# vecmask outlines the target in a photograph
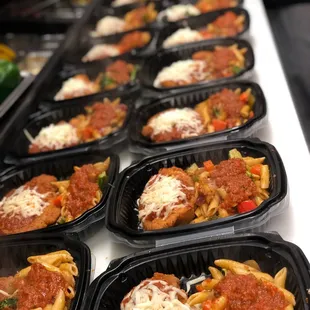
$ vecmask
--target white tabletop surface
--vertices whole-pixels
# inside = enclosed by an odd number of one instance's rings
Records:
[[[269,125],[255,135],[261,139],[271,143],[277,148],[283,160],[287,172],[290,194],[289,208],[282,214],[272,220],[267,229],[269,231],[277,231],[286,240],[293,242],[302,248],[306,255],[310,260],[309,226],[310,210],[305,194],[309,191],[310,159],[308,150],[294,106],[276,49],[267,17],[261,0],[245,0],[244,7],[249,11],[251,19],[250,40],[253,46],[256,60],[255,67],[255,74],[253,80],[260,84],[265,94],[268,105],[268,113]],[[96,259],[95,277],[104,272],[109,263],[113,259],[121,257],[136,251],[120,243],[114,239],[110,232],[103,228],[94,236],[86,241]],[[121,171],[131,163],[132,156],[125,150],[121,155]]]

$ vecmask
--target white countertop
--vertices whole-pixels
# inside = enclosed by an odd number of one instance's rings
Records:
[[[272,219],[267,231],[278,231],[284,239],[293,242],[302,248],[306,255],[310,260],[310,244],[308,238],[310,211],[305,195],[308,189],[310,170],[310,159],[308,150],[281,65],[265,11],[261,0],[245,0],[244,7],[249,11],[251,19],[250,40],[254,50],[256,62],[254,79],[262,88],[267,100],[269,125],[256,134],[257,137],[274,145],[278,150],[283,160],[287,172],[290,194],[289,208],[282,215]],[[113,237],[110,232],[103,228],[94,236],[86,241],[96,259],[95,277],[104,272],[110,261],[137,251],[119,243]],[[121,155],[121,171],[131,163],[131,154],[125,150]]]

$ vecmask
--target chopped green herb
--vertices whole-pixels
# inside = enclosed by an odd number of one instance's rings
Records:
[[[221,114],[221,112],[219,108],[215,107],[214,106],[212,110],[214,115],[214,116],[218,118]]]
[[[232,68],[233,72],[233,73],[237,74],[241,72],[242,68],[241,68],[237,66],[233,66],[233,70]]]
[[[193,179],[194,182],[199,182],[199,177],[195,175],[194,175],[192,179]]]
[[[16,309],[17,303],[17,299],[15,298],[9,298],[2,300],[0,303],[0,309],[11,308],[12,308]]]
[[[61,217],[60,217],[58,221],[57,220],[58,224],[62,224],[66,223],[65,218]]]
[[[253,178],[253,176],[251,172],[247,171],[246,170],[246,175],[251,178]]]
[[[114,80],[106,75],[104,75],[101,81],[101,85],[103,89],[104,88],[111,85],[112,84],[116,83],[115,82]]]
[[[100,190],[104,190],[103,189],[108,180],[108,176],[107,176],[106,172],[102,172],[98,177],[98,183]]]
[[[133,70],[130,75],[130,80],[133,81],[136,79],[137,73],[140,68],[141,67],[137,65],[135,66],[134,66]]]

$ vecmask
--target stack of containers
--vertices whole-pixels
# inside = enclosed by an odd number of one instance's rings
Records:
[[[157,272],[176,275],[181,281],[181,287],[195,293],[194,280],[211,276],[208,267],[213,265],[216,259],[224,258],[239,261],[256,260],[263,271],[273,276],[283,267],[287,268],[286,289],[294,294],[296,301],[295,309],[307,309],[310,283],[309,263],[298,247],[281,239],[277,234],[263,233],[265,224],[284,211],[288,203],[288,189],[286,173],[280,156],[274,146],[251,137],[266,124],[267,105],[262,89],[250,78],[255,64],[251,43],[246,41],[250,24],[250,15],[242,7],[242,1],[231,1],[233,7],[217,10],[193,16],[190,10],[178,21],[169,21],[170,14],[161,13],[175,5],[176,1],[137,1],[120,7],[109,1],[102,2],[98,0],[93,2],[80,21],[69,32],[71,36],[39,77],[44,77],[28,100],[37,111],[24,120],[21,115],[14,138],[7,137],[1,148],[6,152],[5,162],[9,167],[0,172],[1,199],[11,191],[42,174],[54,175],[58,180],[66,180],[82,165],[101,162],[110,157],[110,163],[101,187],[102,195],[95,205],[68,222],[55,224],[29,232],[21,232],[11,236],[1,237],[0,244],[8,254],[2,258],[3,276],[11,275],[27,265],[27,257],[59,250],[67,250],[73,256],[79,270],[79,276],[75,286],[77,293],[69,309],[120,309],[121,300],[134,287]],[[148,181],[163,168],[177,167],[185,170],[195,164],[200,167],[209,160],[216,164],[228,159],[231,149],[237,149],[242,157],[265,158],[264,164],[269,166],[269,195],[254,210],[196,223],[155,230],[144,230],[138,216],[139,200]],[[143,128],[151,117],[168,109],[193,108],[213,95],[227,89],[243,93],[250,88],[255,100],[252,117],[237,126],[177,140],[154,142],[142,135]],[[190,59],[193,53],[204,51],[213,51],[218,46],[228,47],[233,45],[246,49],[244,67],[235,72],[233,76],[176,87],[159,87],[154,81],[161,70],[177,61]],[[106,124],[114,129],[93,139],[85,139],[68,147],[59,148],[54,145],[34,153],[29,152],[30,145],[35,145],[42,128],[69,121],[97,102],[101,102],[105,98],[112,101],[119,97],[126,115],[119,126],[113,127],[114,112]],[[133,247],[150,249],[112,262],[106,272],[99,276],[88,289],[94,262],[87,247],[81,240],[86,240],[104,225],[121,241]],[[231,11],[243,19],[243,29],[233,37],[206,39],[165,48],[165,40],[179,29],[188,27],[197,31]],[[143,15],[144,25],[138,29],[117,29],[117,25],[123,25],[124,16],[130,11],[147,5],[157,12],[160,18],[153,18]],[[134,49],[119,49],[123,54],[115,56],[116,44],[126,36],[140,30],[148,39],[142,44],[135,44],[132,36],[126,43]],[[140,159],[119,174],[120,161],[117,153],[126,147]],[[70,79],[85,73],[87,82],[95,82],[96,89],[79,97],[75,94],[85,87],[85,76],[77,82]],[[104,71],[112,66],[116,72],[113,79]],[[102,57],[102,45],[110,56]],[[183,4],[195,4],[195,1],[177,1]],[[110,25],[106,22],[103,27],[101,19],[108,18]],[[95,45],[99,45],[94,53],[88,53]],[[125,78],[119,70],[129,70]],[[137,16],[130,23],[136,22]]]

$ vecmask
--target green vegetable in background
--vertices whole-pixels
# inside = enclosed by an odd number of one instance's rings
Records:
[[[16,64],[13,63],[6,60],[0,59],[0,103],[4,100],[19,83],[21,78],[19,70]]]
[[[237,66],[233,66],[233,70],[232,68],[234,74],[237,74],[241,72],[242,68],[241,68]]]
[[[107,176],[106,172],[103,172],[99,175],[98,180],[98,184],[100,189],[103,190],[104,187],[108,180],[108,176]]]
[[[229,158],[242,158],[242,156],[240,152],[236,149],[231,149],[229,152]]]
[[[101,87],[104,88],[112,84],[115,84],[115,81],[111,78],[106,75],[104,75],[101,81]]]
[[[9,298],[2,300],[0,303],[0,309],[11,308],[16,308],[17,303],[17,299],[15,298]]]
[[[137,73],[140,68],[137,64],[136,66],[134,66],[133,70],[130,75],[130,80],[133,81],[136,79]]]

